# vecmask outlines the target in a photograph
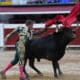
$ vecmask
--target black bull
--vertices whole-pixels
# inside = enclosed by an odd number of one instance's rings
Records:
[[[56,33],[56,32],[41,38],[37,38],[32,41],[29,46],[29,48],[27,48],[25,55],[25,63],[26,65],[26,60],[29,59],[29,65],[37,72],[39,73],[37,74],[41,74],[41,73],[34,65],[34,59],[37,58],[38,60],[43,59],[47,59],[52,61],[52,63],[54,71],[54,76],[57,77],[58,77],[58,73],[60,74],[59,75],[63,74],[62,73],[60,69],[60,67],[58,61],[64,56],[65,52],[66,45],[74,38],[74,33],[71,29],[67,28],[64,28],[64,29]],[[58,71],[58,72],[57,74],[57,69]]]

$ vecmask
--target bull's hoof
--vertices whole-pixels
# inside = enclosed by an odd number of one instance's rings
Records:
[[[54,74],[54,77],[57,78],[58,78],[58,75]]]
[[[60,72],[59,75],[62,76],[63,74],[63,72]]]
[[[39,76],[43,76],[43,74],[41,73],[39,73]]]
[[[2,79],[6,79],[6,74],[2,71],[0,72]]]

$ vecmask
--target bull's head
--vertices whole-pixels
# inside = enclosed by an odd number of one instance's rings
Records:
[[[69,28],[64,28],[62,31],[64,32],[64,36],[65,36],[69,39],[71,40],[75,38],[76,36],[76,32],[73,30]]]

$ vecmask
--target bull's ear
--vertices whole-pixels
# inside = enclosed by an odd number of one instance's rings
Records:
[[[80,28],[78,27],[77,27],[74,29],[71,30],[76,33],[76,31]]]
[[[76,33],[76,31],[73,31],[73,33]]]
[[[74,28],[76,29],[72,29],[73,33],[77,33],[77,29],[78,31],[79,27]]]

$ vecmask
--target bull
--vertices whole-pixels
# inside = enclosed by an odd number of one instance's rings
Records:
[[[58,62],[63,56],[64,56],[66,47],[68,43],[72,41],[75,37],[75,34],[72,29],[66,27],[62,29],[58,32],[55,32],[46,36],[40,38],[36,38],[31,41],[29,45],[29,48],[28,46],[25,54],[25,62],[24,66],[26,65],[26,62],[28,58],[29,60],[29,65],[39,74],[43,74],[34,66],[34,62],[35,58],[38,60],[43,59],[47,59],[51,61],[52,61],[52,63],[54,71],[54,76],[57,77],[62,75],[62,70],[61,72],[60,66]],[[27,75],[25,68],[24,68],[24,71]]]

